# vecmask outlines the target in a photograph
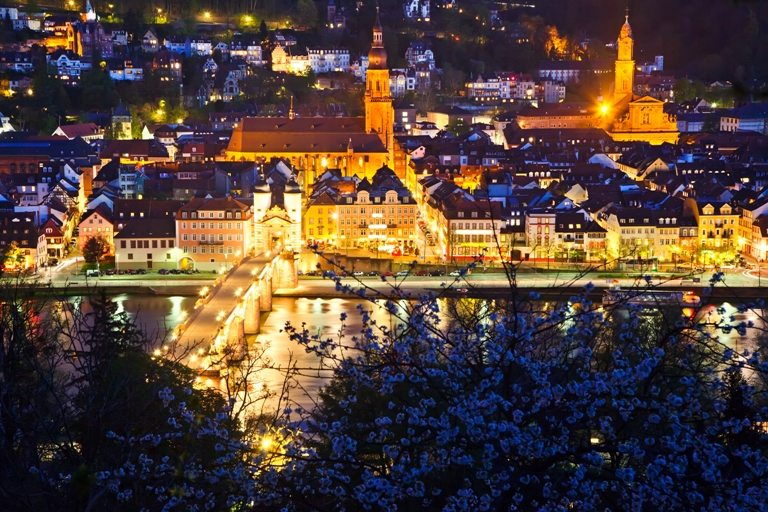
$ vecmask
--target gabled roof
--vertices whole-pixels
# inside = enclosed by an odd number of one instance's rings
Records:
[[[172,216],[167,218],[163,218],[153,219],[150,223],[143,219],[132,219],[115,235],[114,239],[147,238],[175,238],[175,220]]]
[[[204,198],[194,198],[180,208],[177,214],[177,218],[181,218],[180,216],[182,212],[194,212],[202,210],[207,211],[224,211],[228,210],[233,211],[238,210],[245,213],[244,218],[250,210],[249,206],[231,197],[217,198],[206,197]]]
[[[97,135],[103,132],[95,123],[80,123],[78,124],[62,125],[58,127],[56,131],[63,132],[64,136],[71,140],[77,137],[81,137]],[[55,131],[53,135],[57,135]]]
[[[110,222],[114,221],[113,220],[113,213],[105,204],[101,203],[95,207],[95,209],[89,210],[81,217],[80,222],[81,224],[86,220],[92,216],[98,215]]]
[[[127,155],[131,157],[144,157],[167,158],[169,155],[166,147],[153,139],[150,140],[110,140],[101,151],[101,158],[119,158],[120,156]]]

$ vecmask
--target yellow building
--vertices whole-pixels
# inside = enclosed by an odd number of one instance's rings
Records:
[[[721,264],[725,261],[732,260],[737,254],[740,215],[732,206],[724,202],[706,202],[699,203],[694,211],[699,229],[700,262],[706,265],[715,264]]]
[[[304,239],[309,243],[321,245],[321,249],[325,246],[346,246],[346,243],[342,243],[338,238],[338,208],[336,203],[336,199],[326,192],[316,197],[311,199],[306,209],[303,214],[303,227]]]
[[[290,163],[298,172],[304,189],[309,190],[316,179],[327,169],[340,169],[345,176],[355,175],[371,179],[377,170],[385,165],[392,165],[394,158],[394,111],[389,90],[389,74],[387,68],[387,56],[383,46],[382,30],[377,14],[377,20],[373,30],[373,42],[369,57],[365,98],[365,117],[359,118],[296,118],[292,107],[287,117],[255,117],[245,118],[234,129],[224,158],[229,161],[267,161],[278,158]]]
[[[635,62],[633,56],[634,41],[627,14],[617,41],[618,53],[615,65],[615,73],[613,103],[611,108],[613,116],[604,117],[608,121],[613,121],[609,131],[610,136],[616,141],[644,141],[657,146],[665,142],[676,144],[679,134],[675,118],[664,112],[664,102],[649,96],[645,96],[636,98],[633,93]]]

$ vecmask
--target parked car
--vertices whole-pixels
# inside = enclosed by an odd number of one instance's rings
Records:
[[[460,271],[456,270],[449,272],[449,276],[454,277],[459,277],[463,274]]]
[[[99,277],[101,274],[99,270],[93,269],[88,269],[85,274],[87,278],[88,277]]]
[[[378,271],[371,271],[366,275],[371,276],[378,276],[380,275]]]
[[[170,273],[171,272],[167,269],[161,269],[157,272],[161,275],[166,275]]]
[[[382,278],[383,277],[392,277],[393,275],[394,274],[390,271],[385,271],[381,273]]]
[[[366,275],[365,272],[361,271],[353,271],[352,275],[356,277],[361,277]]]
[[[407,270],[400,270],[402,271],[398,271],[395,275],[397,277],[405,277],[409,275],[411,271]]]

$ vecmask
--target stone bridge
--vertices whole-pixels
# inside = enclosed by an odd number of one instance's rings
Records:
[[[172,336],[174,340],[174,352],[180,360],[192,368],[204,371],[214,367],[221,367],[221,361],[228,357],[235,357],[245,349],[245,335],[259,333],[261,313],[271,311],[273,291],[278,288],[296,288],[298,281],[298,255],[287,251],[273,257],[262,255],[246,259],[229,273],[208,295],[201,298],[187,321],[178,327]]]

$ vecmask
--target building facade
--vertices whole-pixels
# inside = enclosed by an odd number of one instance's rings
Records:
[[[180,250],[179,267],[183,269],[192,268],[209,271],[224,271],[239,263],[246,255],[252,252],[253,244],[252,212],[250,206],[230,197],[225,198],[194,198],[176,213],[176,245]]]

